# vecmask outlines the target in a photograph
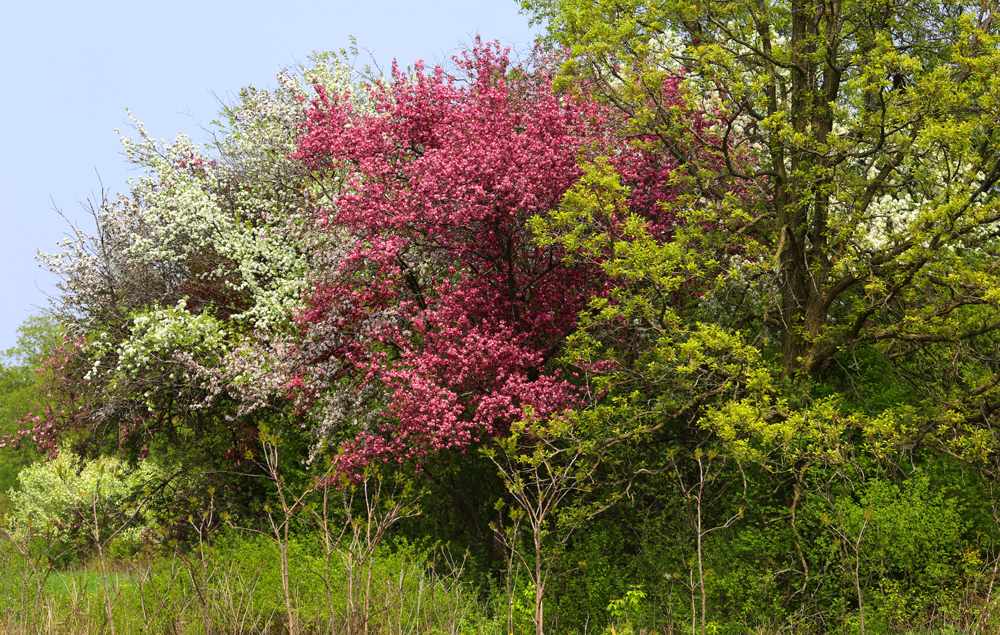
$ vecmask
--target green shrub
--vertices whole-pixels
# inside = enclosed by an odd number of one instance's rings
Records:
[[[89,461],[84,461],[65,447],[54,460],[30,464],[19,473],[20,488],[8,492],[14,508],[8,519],[11,531],[21,537],[30,525],[36,533],[49,531],[58,544],[54,552],[62,553],[61,565],[77,559],[86,559],[92,552],[98,539],[110,547],[112,555],[125,556],[135,552],[143,544],[143,534],[153,528],[144,491],[149,484],[165,480],[167,471],[153,462],[144,462],[132,469],[116,458],[104,457]]]

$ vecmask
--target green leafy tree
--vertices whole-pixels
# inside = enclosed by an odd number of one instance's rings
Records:
[[[662,151],[676,157],[693,194],[674,203],[685,218],[704,223],[706,207],[723,207],[727,213],[712,213],[730,243],[701,268],[713,281],[717,316],[765,351],[774,340],[782,374],[792,380],[820,379],[837,369],[850,367],[857,351],[874,351],[908,380],[928,407],[921,435],[956,417],[970,424],[987,423],[999,397],[992,335],[999,327],[997,266],[1000,207],[994,191],[1000,172],[996,78],[1000,57],[994,13],[985,5],[968,3],[793,0],[689,2],[526,0],[525,8],[550,24],[550,37],[572,50],[564,72],[573,79],[585,78],[629,116],[635,129],[655,138]],[[679,106],[661,98],[665,85],[680,78],[691,103],[716,112],[720,122],[708,130],[694,128]],[[726,193],[741,188],[753,194],[736,200]],[[963,445],[981,447],[981,438]]]
[[[626,114],[630,128],[649,150],[672,158],[679,195],[660,204],[679,219],[669,242],[655,242],[638,222],[610,230],[604,218],[629,218],[631,192],[598,160],[557,212],[537,222],[538,239],[560,241],[577,257],[597,258],[615,281],[608,297],[593,301],[563,359],[592,378],[587,408],[604,410],[609,442],[640,439],[654,455],[697,446],[717,434],[726,453],[772,490],[787,515],[763,522],[789,524],[787,612],[814,613],[822,602],[833,614],[862,613],[872,582],[860,570],[872,557],[873,525],[842,533],[858,547],[839,554],[854,563],[854,598],[834,599],[809,552],[802,513],[809,484],[870,469],[902,483],[920,466],[945,464],[948,455],[994,463],[1000,364],[997,357],[1000,205],[994,191],[1000,174],[997,85],[1000,50],[993,6],[960,2],[678,1],[525,0],[524,8],[549,26],[549,39],[571,50],[562,71],[565,82],[590,86]],[[617,464],[641,478],[655,463],[624,458]]]

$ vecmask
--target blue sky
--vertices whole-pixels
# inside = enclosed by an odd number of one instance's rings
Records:
[[[446,0],[345,2],[172,0],[168,2],[58,1],[0,2],[0,67],[4,86],[0,107],[0,295],[5,300],[0,315],[0,350],[14,345],[17,326],[38,307],[46,307],[56,279],[34,261],[36,247],[52,252],[68,227],[55,208],[83,227],[93,226],[79,202],[99,195],[101,184],[112,193],[125,190],[131,171],[121,155],[116,127],[126,131],[126,107],[158,138],[172,138],[181,130],[197,140],[207,139],[200,127],[214,119],[220,101],[244,86],[273,87],[277,71],[306,61],[311,52],[347,48],[351,34],[384,68],[395,58],[404,66],[422,58],[430,63],[444,60],[479,34],[486,40],[498,39],[519,50],[530,46],[539,29],[529,26],[514,0],[483,3]]]

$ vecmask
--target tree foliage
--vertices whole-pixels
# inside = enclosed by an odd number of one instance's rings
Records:
[[[991,6],[916,0],[620,1],[525,0],[523,7],[548,26],[547,44],[518,64],[498,45],[478,42],[446,67],[394,67],[388,76],[362,79],[332,55],[319,55],[300,74],[282,73],[275,91],[246,89],[227,107],[210,145],[153,142],[136,121],[137,139],[123,139],[128,158],[147,171],[124,196],[96,205],[97,234],[74,230],[61,254],[42,257],[63,280],[53,311],[66,340],[45,346],[45,405],[33,410],[20,434],[51,450],[67,439],[83,454],[114,453],[135,461],[148,455],[228,481],[227,514],[271,519],[288,581],[288,543],[308,509],[297,504],[338,482],[345,493],[370,485],[381,469],[411,471],[431,519],[407,513],[398,532],[474,544],[485,581],[502,573],[509,629],[522,594],[535,630],[591,628],[591,608],[624,627],[734,632],[762,629],[887,631],[939,622],[944,614],[989,629],[1000,533],[995,415],[1000,398],[997,181],[1000,177],[997,27]],[[643,587],[627,587],[607,572],[639,579]]]
[[[573,49],[570,71],[588,76],[616,104],[632,113],[635,125],[656,135],[706,192],[733,181],[749,181],[767,188],[747,212],[754,222],[753,243],[775,266],[775,319],[782,335],[782,362],[786,373],[819,376],[841,348],[874,341],[897,342],[894,351],[944,339],[964,339],[990,330],[994,322],[981,307],[991,307],[990,238],[997,219],[991,191],[996,179],[995,103],[991,91],[996,52],[991,14],[957,5],[818,2],[673,4],[556,2],[534,8],[553,16],[555,36]],[[655,99],[655,92],[680,71],[691,94],[712,99],[726,126],[711,136],[692,136],[671,105]],[[724,162],[712,164],[698,154],[701,148]],[[740,150],[750,153],[750,160],[736,160]]]

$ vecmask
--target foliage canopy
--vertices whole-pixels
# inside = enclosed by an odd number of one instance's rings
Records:
[[[47,264],[64,279],[52,315],[66,335],[44,361],[47,402],[22,421],[45,449],[73,440],[79,452],[182,465],[233,486],[216,501],[230,516],[270,521],[288,584],[288,539],[337,481],[344,492],[379,491],[376,479],[410,472],[432,519],[419,519],[417,501],[398,516],[400,536],[461,540],[472,546],[485,576],[505,570],[509,628],[519,596],[538,635],[558,616],[583,630],[591,608],[617,623],[739,632],[758,627],[890,631],[961,613],[966,624],[988,625],[991,587],[1000,563],[996,414],[1000,401],[1000,37],[992,3],[862,0],[524,0],[523,8],[548,27],[547,44],[519,65],[499,45],[478,43],[446,68],[393,68],[390,76],[363,79],[336,56],[319,54],[302,74],[282,73],[275,91],[246,90],[226,109],[212,145],[154,142],[136,121],[137,139],[123,139],[128,157],[148,172],[124,195],[97,205],[95,238],[79,230]],[[631,591],[601,572],[612,570],[644,580]],[[558,590],[578,604],[544,608]]]

